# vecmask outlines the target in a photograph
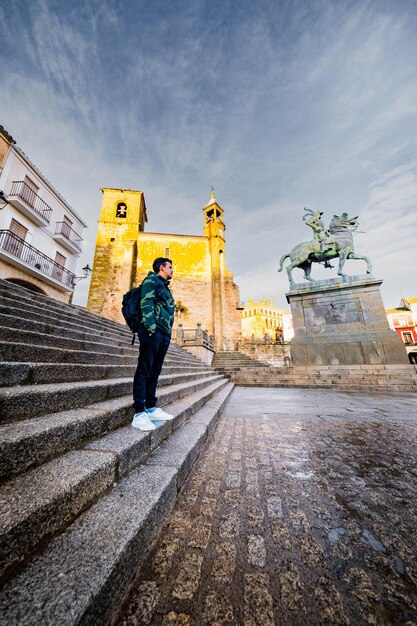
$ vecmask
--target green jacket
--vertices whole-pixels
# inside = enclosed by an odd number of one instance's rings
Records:
[[[141,290],[141,299],[140,303],[142,314],[142,321],[147,331],[154,333],[157,328],[170,336],[174,320],[174,299],[168,287],[169,282],[161,276],[150,271],[142,283]]]

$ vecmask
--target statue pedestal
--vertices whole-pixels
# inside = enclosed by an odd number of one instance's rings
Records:
[[[407,364],[408,360],[405,348],[400,338],[389,326],[379,288],[383,281],[366,276],[341,277],[309,283],[295,284],[286,295],[287,299],[291,306],[295,335],[291,343],[292,360],[294,365],[362,365]]]

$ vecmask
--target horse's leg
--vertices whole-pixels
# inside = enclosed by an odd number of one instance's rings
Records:
[[[309,281],[311,282],[315,282],[315,281],[311,276],[312,262],[310,261],[306,261],[304,265],[304,278]]]
[[[343,270],[345,262],[348,256],[349,251],[348,249],[344,249],[339,252],[339,265],[337,274],[341,276],[343,276],[344,275]]]
[[[293,262],[289,264],[286,269],[290,285],[294,285],[294,281],[292,275],[292,269],[293,269],[298,265],[294,262]]]
[[[292,270],[297,267],[300,267],[301,265],[299,259],[296,259],[289,264],[286,269],[290,285],[294,285],[294,281],[292,275]]]
[[[352,251],[352,252],[349,253],[347,258],[357,260],[363,260],[367,263],[367,268],[366,273],[368,274],[372,274],[372,265],[368,257],[361,255],[359,255]]]

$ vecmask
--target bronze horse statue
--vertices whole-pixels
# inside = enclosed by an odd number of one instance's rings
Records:
[[[316,237],[311,241],[301,243],[294,247],[291,252],[286,254],[281,257],[278,271],[282,271],[285,259],[289,257],[292,262],[286,267],[290,285],[293,285],[292,270],[297,267],[304,270],[304,278],[311,282],[315,282],[311,275],[312,263],[325,263],[325,267],[332,267],[329,263],[329,259],[339,258],[338,275],[344,276],[343,269],[346,259],[364,260],[367,265],[366,274],[372,274],[372,266],[368,257],[356,254],[354,250],[352,231],[358,227],[358,217],[349,218],[346,212],[340,216],[334,215],[327,230],[323,231],[321,219],[322,212],[316,212],[306,209],[311,215],[307,224],[313,228]]]

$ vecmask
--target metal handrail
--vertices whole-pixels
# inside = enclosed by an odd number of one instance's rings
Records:
[[[55,234],[61,234],[67,239],[73,243],[77,245],[77,241],[81,241],[83,240],[81,236],[65,222],[61,221],[56,223]]]
[[[41,199],[33,189],[23,181],[13,181],[9,196],[16,196],[23,200],[24,202],[48,223],[50,222],[52,212],[52,208],[47,203]]]
[[[0,249],[19,259],[28,265],[38,270],[44,274],[51,277],[65,285],[72,288],[74,287],[75,274],[66,269],[55,261],[29,244],[9,230],[0,230]]]

